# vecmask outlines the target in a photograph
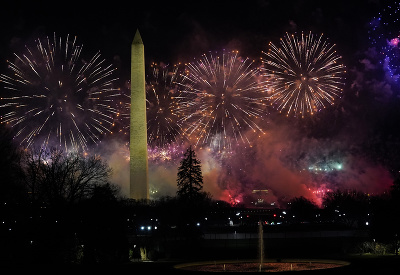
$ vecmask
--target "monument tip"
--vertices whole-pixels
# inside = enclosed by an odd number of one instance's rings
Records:
[[[138,29],[137,28],[132,44],[143,44],[143,42],[140,34]]]

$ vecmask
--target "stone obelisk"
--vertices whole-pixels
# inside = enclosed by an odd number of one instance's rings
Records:
[[[131,50],[131,96],[130,119],[130,198],[138,200],[145,199],[149,199],[148,172],[147,138],[146,102],[145,79],[145,70],[144,45],[138,30],[137,30],[132,43]]]

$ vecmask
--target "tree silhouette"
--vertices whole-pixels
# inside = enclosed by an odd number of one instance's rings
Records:
[[[316,204],[312,201],[302,196],[294,198],[290,201],[290,207],[289,209],[294,218],[293,220],[297,222],[312,222],[315,218],[315,216],[317,208]]]
[[[324,207],[325,215],[336,222],[341,223],[349,227],[358,227],[364,225],[368,214],[370,211],[370,199],[368,195],[362,192],[354,190],[338,190],[326,193],[323,202]]]
[[[191,199],[199,196],[200,192],[203,187],[203,179],[200,162],[191,146],[187,150],[178,168],[177,181],[178,190],[177,193],[178,197]]]
[[[0,163],[0,203],[9,202],[15,202],[25,198],[26,191],[21,183],[20,179],[21,175],[21,171],[20,164],[22,153],[18,148],[13,141],[13,136],[10,130],[6,128],[3,124],[0,124],[0,156],[1,154]]]
[[[22,168],[24,172],[23,179],[32,196],[32,201],[39,201],[50,205],[62,203],[73,203],[85,198],[94,186],[108,183],[112,170],[102,159],[97,156],[93,156],[85,157],[77,153],[66,153],[52,148],[50,151],[40,150],[37,152],[28,152],[24,155]]]

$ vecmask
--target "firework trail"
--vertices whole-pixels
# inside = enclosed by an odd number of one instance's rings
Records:
[[[201,58],[187,64],[183,80],[180,84],[183,88],[180,104],[180,112],[183,116],[182,120],[185,125],[185,133],[194,145],[201,146],[205,145],[217,151],[230,150],[235,144],[242,143],[250,145],[249,129],[253,133],[264,134],[266,112],[266,94],[258,82],[259,70],[253,61],[247,58],[241,58],[237,51],[228,52],[224,51],[216,54],[211,53],[202,55]]]
[[[264,65],[264,75],[267,80],[267,88],[270,94],[270,100],[272,105],[281,112],[285,112],[289,116],[290,114],[303,117],[308,114],[314,114],[329,105],[334,104],[335,99],[340,98],[343,90],[344,82],[345,67],[341,62],[341,57],[336,52],[334,43],[332,46],[323,36],[315,35],[311,33],[299,36],[287,33],[280,41],[280,46],[269,43],[270,48],[262,60]]]
[[[400,13],[400,3],[395,2],[388,6],[381,11],[378,16],[374,17],[369,24],[369,38],[371,45],[377,49],[381,57],[380,63],[384,64],[385,68],[389,73],[390,77],[396,81],[399,79],[400,73],[400,23],[399,19]]]
[[[15,129],[15,137],[25,149],[35,145],[40,147],[55,146],[62,147],[67,151],[71,149],[87,151],[89,143],[98,143],[102,134],[111,133],[110,129],[113,124],[113,118],[117,111],[112,107],[113,101],[119,94],[118,89],[113,89],[113,82],[117,79],[112,77],[115,69],[110,65],[105,65],[105,61],[98,52],[88,61],[81,60],[82,45],[77,45],[76,38],[70,39],[69,34],[65,40],[58,38],[54,34],[53,38],[37,39],[34,47],[25,46],[25,51],[20,54],[14,53],[15,62],[8,61],[9,74],[0,74],[0,81],[4,86],[4,91],[6,95],[1,98],[0,108],[1,114],[1,123],[5,123]]]

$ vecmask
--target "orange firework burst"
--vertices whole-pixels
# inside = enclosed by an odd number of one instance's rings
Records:
[[[266,107],[267,103],[266,94],[259,84],[259,69],[250,58],[242,58],[237,51],[224,51],[222,52],[205,54],[187,65],[185,74],[183,78],[182,89],[181,111],[184,115],[183,122],[186,126],[185,131],[186,135],[198,146],[206,145],[218,151],[231,149],[233,145],[240,143],[250,144],[248,133],[263,134],[266,122],[261,123],[266,117],[268,113]]]
[[[335,44],[331,44],[321,35],[315,35],[310,32],[309,34],[302,33],[300,36],[286,33],[284,37],[280,39],[280,47],[269,42],[269,50],[262,59],[264,66],[264,75],[266,79],[268,93],[272,105],[281,112],[285,112],[288,116],[291,115],[304,117],[308,114],[312,115],[329,105],[333,105],[335,100],[341,97],[343,90],[344,83],[345,67],[341,62],[342,57],[336,53]]]

